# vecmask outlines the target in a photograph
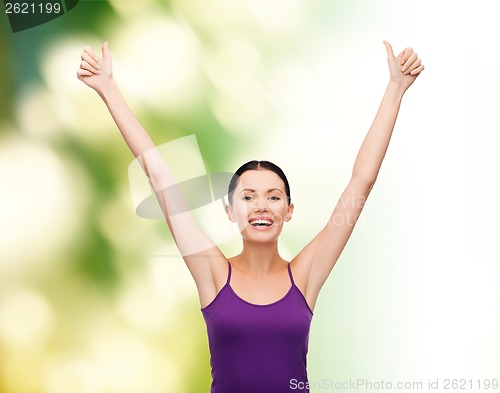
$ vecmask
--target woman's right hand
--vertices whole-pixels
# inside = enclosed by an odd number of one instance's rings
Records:
[[[89,46],[85,46],[81,56],[81,61],[79,69],[77,71],[77,78],[99,93],[113,80],[111,56],[110,56],[108,48],[108,43],[107,41],[102,44],[102,57],[100,58],[94,54],[92,50]]]

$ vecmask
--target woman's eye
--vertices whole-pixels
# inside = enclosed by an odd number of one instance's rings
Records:
[[[251,200],[253,198],[250,196],[244,196],[243,199],[247,201]]]
[[[271,196],[270,199],[276,201],[280,200],[280,198],[276,196]]]

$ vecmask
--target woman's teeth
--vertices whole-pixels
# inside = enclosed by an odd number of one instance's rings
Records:
[[[249,223],[253,226],[269,226],[273,223],[271,221],[267,220],[254,220]]]

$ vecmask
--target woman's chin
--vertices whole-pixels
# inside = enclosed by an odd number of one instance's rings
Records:
[[[248,241],[263,243],[273,242],[277,240],[281,232],[282,231],[277,231],[278,227],[273,224],[269,226],[253,226],[249,224],[239,231],[243,238]]]

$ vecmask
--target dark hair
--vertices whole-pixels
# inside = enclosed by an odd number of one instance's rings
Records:
[[[238,183],[240,176],[245,172],[251,170],[257,170],[264,169],[272,171],[280,177],[284,183],[286,195],[289,205],[291,202],[290,187],[287,179],[282,169],[273,163],[268,161],[260,161],[254,160],[248,162],[244,164],[235,172],[230,181],[228,189],[228,199],[230,204],[232,204],[233,195]]]

